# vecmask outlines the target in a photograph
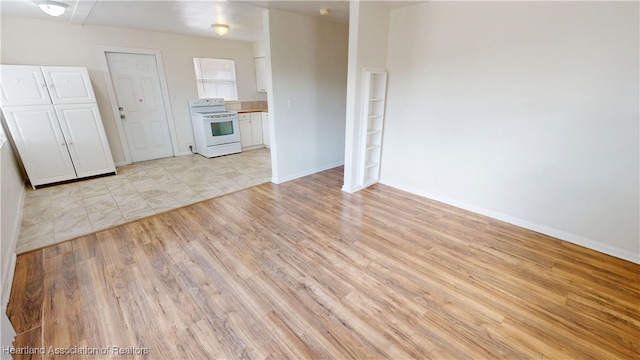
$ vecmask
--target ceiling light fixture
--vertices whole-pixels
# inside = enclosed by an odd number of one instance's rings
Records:
[[[37,1],[36,3],[42,11],[51,16],[57,17],[63,15],[68,5],[63,3],[52,1]]]
[[[213,24],[212,27],[215,32],[219,35],[221,36],[225,35],[228,31],[229,30],[229,26],[224,24]]]
[[[319,10],[321,16],[325,16],[329,13],[329,9],[325,8],[323,8]]]

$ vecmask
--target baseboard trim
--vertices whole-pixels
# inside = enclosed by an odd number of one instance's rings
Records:
[[[197,153],[194,153],[190,151],[186,151],[182,152],[175,154],[176,158],[178,156],[197,155]]]
[[[119,162],[115,162],[115,166],[117,167],[129,165],[133,164],[133,162],[131,161],[121,161]],[[195,155],[190,151],[183,151],[185,152],[181,152],[174,155],[176,157],[180,156]],[[198,153],[194,153],[196,154]]]
[[[10,259],[4,259],[8,262],[8,267],[3,275],[5,275],[2,281],[3,286],[2,293],[2,301],[1,308],[6,311],[10,296],[13,280],[15,274],[15,270],[17,259],[17,255],[14,249],[14,252],[9,254]]]
[[[381,179],[380,183],[394,188],[427,198],[469,211],[486,216],[550,236],[565,241],[581,246],[634,263],[640,264],[640,254],[635,254],[629,251],[596,241],[571,233],[551,227],[490,210],[473,205],[437,195],[426,191]]]
[[[124,166],[132,164],[132,162],[128,161],[123,161],[119,162],[115,162],[114,166],[119,167]]]
[[[289,175],[283,177],[279,177],[273,176],[271,181],[276,184],[281,184],[293,180],[327,170],[340,166],[344,165],[344,161],[340,161],[335,163],[330,164],[307,170]]]
[[[341,189],[343,191],[351,194],[359,191],[367,187],[363,186],[360,186],[350,187],[346,185],[343,185]]]

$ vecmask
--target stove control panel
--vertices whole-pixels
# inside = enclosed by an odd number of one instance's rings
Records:
[[[190,99],[189,102],[190,107],[211,106],[218,106],[222,105],[223,106],[225,105],[224,100],[223,98],[204,98],[202,99]]]

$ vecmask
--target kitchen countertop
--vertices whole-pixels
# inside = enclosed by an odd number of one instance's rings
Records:
[[[266,109],[242,109],[238,110],[233,110],[240,114],[240,113],[244,113],[261,112],[268,112],[268,110]]]

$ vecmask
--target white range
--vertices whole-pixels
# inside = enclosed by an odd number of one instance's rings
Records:
[[[238,118],[237,112],[227,111],[225,106],[224,99],[220,98],[205,98],[203,99],[189,99],[189,106],[191,115],[196,148],[197,153],[209,158],[219,156],[242,152],[240,137]]]

